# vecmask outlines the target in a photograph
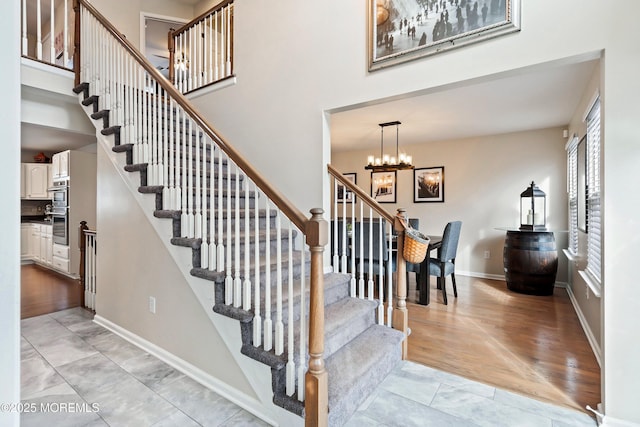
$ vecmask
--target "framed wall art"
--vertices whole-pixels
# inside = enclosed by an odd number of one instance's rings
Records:
[[[414,169],[414,203],[433,202],[444,202],[444,166],[438,166],[440,167],[420,168]]]
[[[447,1],[425,0],[368,0],[369,42],[369,72],[378,69],[511,33],[520,31],[520,0],[491,0],[475,1],[465,0]]]
[[[349,190],[343,185],[338,182],[337,189],[337,203],[348,203],[353,202],[354,196],[353,192]],[[355,185],[357,182],[357,173],[344,173],[343,175],[346,179],[350,181]]]
[[[396,183],[397,171],[391,171],[389,172],[371,172],[371,197],[379,203],[396,203]]]

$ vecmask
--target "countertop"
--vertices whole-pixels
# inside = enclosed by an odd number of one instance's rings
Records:
[[[46,220],[45,217],[41,216],[21,216],[21,224],[29,223],[38,224],[48,225],[52,225],[52,224],[51,220]]]

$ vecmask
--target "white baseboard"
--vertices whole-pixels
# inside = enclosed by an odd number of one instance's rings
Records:
[[[640,427],[640,423],[637,423],[624,420],[618,419],[605,415],[602,419],[601,427]]]
[[[572,291],[571,287],[566,287],[567,292],[583,329],[594,354],[598,363],[600,367],[602,366],[601,361],[601,351],[597,341],[593,333],[590,328],[586,319]]]
[[[133,333],[106,319],[98,315],[94,315],[94,322],[116,334],[150,354],[156,357],[187,376],[213,391],[271,425],[277,425],[277,423],[269,416],[261,411],[261,403],[257,400],[250,397],[229,386],[195,366],[156,345]]]

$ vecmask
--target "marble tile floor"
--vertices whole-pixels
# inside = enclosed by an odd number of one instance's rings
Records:
[[[21,416],[21,426],[186,426],[266,426],[266,423],[120,337],[94,323],[90,313],[79,307],[54,313],[22,320],[21,357],[21,396],[24,410]],[[596,422],[584,413],[544,403],[410,362],[402,362],[361,406],[347,426],[530,426],[541,427],[596,426]],[[34,412],[25,412],[30,409],[39,409]]]

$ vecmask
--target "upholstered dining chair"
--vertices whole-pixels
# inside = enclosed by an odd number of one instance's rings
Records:
[[[454,221],[448,223],[445,227],[443,234],[441,247],[436,258],[430,258],[429,263],[429,275],[437,277],[438,288],[442,290],[444,305],[448,304],[446,290],[446,276],[451,275],[453,286],[454,295],[457,299],[457,290],[455,276],[455,261],[461,228],[462,221]]]
[[[368,274],[370,264],[371,264],[373,275],[378,276],[380,273],[385,274],[387,263],[389,259],[387,222],[382,220],[382,235],[379,230],[380,219],[375,219],[371,222],[367,219],[364,220],[356,223],[354,234],[355,256],[355,266],[358,273],[361,266],[363,274]],[[360,261],[360,248],[361,232],[362,234],[362,267]],[[392,272],[395,271],[395,259],[393,259],[391,264]],[[371,259],[369,256],[369,248],[371,248]]]

